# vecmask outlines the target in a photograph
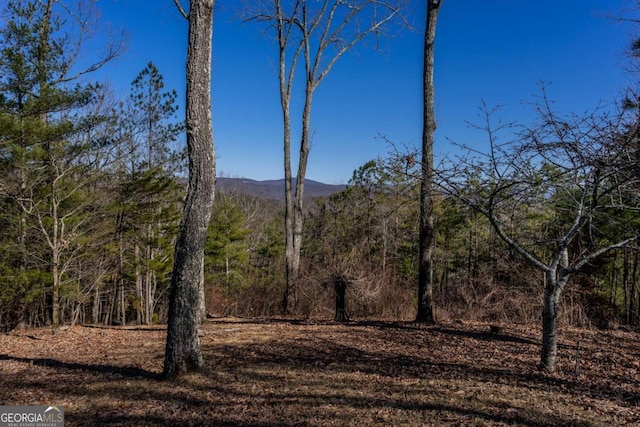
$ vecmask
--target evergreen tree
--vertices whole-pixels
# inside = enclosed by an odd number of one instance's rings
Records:
[[[239,206],[232,201],[232,196],[225,194],[220,194],[217,200],[212,213],[212,218],[208,230],[205,248],[205,280],[212,280],[217,283],[223,285],[227,295],[244,283],[249,261],[249,250],[246,240],[251,231],[245,227],[246,218]]]
[[[183,165],[184,151],[176,149],[184,130],[184,124],[176,119],[176,90],[164,91],[164,79],[151,61],[131,83],[130,102],[121,104],[118,113],[120,117],[120,144],[115,178],[118,183],[114,194],[117,244],[116,269],[118,273],[114,281],[114,292],[118,295],[119,307],[114,307],[114,316],[121,323],[127,323],[126,313],[131,300],[136,312],[136,322],[148,324],[153,321],[159,301],[158,296],[166,294],[170,278],[174,239],[179,219],[179,205],[183,192],[175,176]]]
[[[13,264],[19,273],[36,268],[49,274],[48,285],[43,290],[47,297],[46,305],[51,307],[50,319],[55,328],[60,322],[60,309],[61,289],[65,282],[71,262],[78,254],[81,232],[91,214],[85,185],[92,179],[86,175],[91,169],[87,163],[87,152],[95,147],[94,142],[84,137],[101,117],[86,117],[87,108],[94,100],[100,88],[96,85],[81,83],[76,77],[103,64],[118,53],[114,50],[88,70],[74,70],[76,41],[65,25],[64,13],[78,21],[82,30],[93,23],[59,5],[53,0],[45,1],[9,2],[5,11],[6,23],[0,30],[0,105],[3,169],[0,190],[11,206],[14,234],[12,238],[17,256]]]

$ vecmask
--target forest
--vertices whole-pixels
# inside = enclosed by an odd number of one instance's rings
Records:
[[[185,127],[177,112],[177,90],[165,88],[162,74],[151,61],[132,81],[128,99],[116,99],[108,88],[85,77],[117,56],[121,47],[116,39],[94,64],[75,64],[80,43],[92,25],[90,15],[74,27],[54,2],[8,2],[1,34],[1,237],[0,327],[70,324],[147,324],[165,322],[174,247],[186,185]],[[534,322],[542,311],[540,289],[545,278],[537,266],[506,242],[491,224],[497,221],[524,250],[543,258],[552,253],[579,209],[591,208],[568,245],[574,259],[637,234],[636,102],[630,95],[615,112],[596,110],[584,116],[559,114],[548,105],[537,105],[538,123],[513,130],[516,141],[479,156],[444,160],[435,173],[433,291],[437,319],[471,319],[498,322]],[[290,314],[307,317],[333,317],[336,281],[344,281],[348,317],[408,320],[415,316],[420,196],[420,153],[390,146],[389,157],[373,159],[356,170],[344,191],[305,203],[299,276],[291,295]],[[218,193],[207,235],[205,253],[206,304],[209,315],[270,316],[281,314],[285,280],[284,205],[237,192]],[[639,256],[634,240],[593,260],[571,276],[562,297],[561,321],[572,325],[606,327],[621,325],[636,326],[640,320]],[[487,138],[494,138],[501,129],[491,129],[487,111]]]
[[[186,189],[187,155],[184,139],[185,125],[177,110],[178,91],[165,87],[162,72],[151,62],[132,79],[128,98],[118,100],[106,85],[89,80],[92,73],[116,58],[123,47],[120,40],[110,41],[101,57],[89,64],[77,55],[95,23],[89,10],[71,14],[58,2],[9,2],[1,30],[0,193],[2,197],[0,320],[1,329],[82,324],[130,325],[166,322],[175,243]],[[494,112],[485,106],[487,140],[494,141],[498,132],[508,132],[512,139],[479,154],[463,146],[459,157],[442,159],[433,175],[433,298],[437,320],[463,319],[505,323],[535,323],[542,310],[541,290],[545,285],[544,260],[566,255],[567,284],[560,296],[560,318],[564,324],[594,327],[636,326],[640,321],[639,255],[637,245],[637,102],[631,89],[615,110],[596,109],[584,115],[558,113],[545,96],[534,108],[538,119],[530,125],[492,128]],[[416,284],[419,270],[421,153],[389,142],[389,156],[373,159],[354,171],[346,189],[328,197],[296,201],[295,214],[300,216],[298,271],[293,285],[288,283],[285,205],[238,192],[217,192],[204,251],[204,286],[209,316],[272,316],[284,313],[307,318],[380,318],[411,321],[417,308]],[[336,308],[336,292],[342,293],[340,313]]]
[[[405,1],[348,0],[248,2],[241,19],[262,29],[274,39],[284,154],[282,201],[216,187],[211,98],[214,0],[167,1],[189,26],[185,94],[166,86],[162,71],[151,61],[134,76],[125,96],[117,96],[108,83],[93,78],[125,51],[124,37],[101,34],[99,55],[85,55],[100,23],[97,1],[7,0],[0,24],[0,328],[3,332],[0,371],[9,373],[12,396],[0,393],[3,402],[60,400],[76,418],[72,424],[173,425],[350,425],[361,416],[367,425],[623,425],[637,421],[637,333],[640,322],[640,156],[640,98],[633,83],[615,103],[588,107],[580,113],[558,111],[544,84],[530,108],[535,118],[526,123],[502,123],[500,109],[482,103],[476,130],[485,136],[487,151],[453,141],[451,154],[434,158],[434,69],[437,16],[445,0],[426,0],[423,78],[423,130],[421,147],[387,139],[388,152],[357,167],[347,185],[328,196],[310,197],[304,193],[313,136],[311,107],[316,90],[342,56],[368,38],[383,38],[389,27],[406,29]],[[24,373],[55,378],[34,397],[32,384],[22,380]],[[637,66],[639,40],[626,47],[629,64]],[[47,345],[52,335],[69,350],[53,354]],[[163,373],[158,369],[163,337],[167,338]],[[101,413],[82,399],[97,394]],[[180,378],[177,389],[158,380]],[[179,410],[183,406],[194,411],[189,422]],[[538,370],[533,368],[540,347],[539,328],[543,335]],[[547,389],[560,399],[549,407]],[[336,411],[317,412],[317,402]],[[111,381],[125,382],[116,392]],[[300,112],[290,106],[303,100]],[[507,396],[529,396],[506,402]],[[507,361],[498,370],[495,360]]]

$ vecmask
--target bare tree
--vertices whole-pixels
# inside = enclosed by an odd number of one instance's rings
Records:
[[[188,14],[180,5],[179,0],[175,0],[176,5],[184,17],[188,19],[189,29],[186,73],[187,79],[186,112],[187,143],[189,159],[189,179],[183,214],[175,247],[174,266],[171,284],[164,370],[165,377],[172,378],[187,372],[199,369],[203,364],[198,332],[202,311],[201,307],[204,270],[204,248],[206,235],[213,207],[215,182],[215,158],[212,129],[211,104],[211,67],[214,0],[191,0]]]
[[[418,304],[416,321],[433,324],[435,320],[433,306],[433,268],[432,261],[435,239],[433,212],[434,201],[433,188],[433,174],[434,166],[433,155],[434,135],[436,128],[434,105],[434,97],[435,93],[434,82],[435,38],[438,13],[444,0],[427,0],[427,10],[424,43],[423,96],[423,125],[420,205],[419,256]]]
[[[283,118],[284,171],[285,175],[286,283],[282,304],[284,313],[290,312],[295,283],[299,273],[303,225],[303,195],[307,165],[311,144],[311,116],[313,96],[319,85],[329,73],[339,58],[368,36],[381,37],[389,25],[401,19],[400,11],[405,1],[399,0],[326,0],[312,2],[304,0],[269,0],[258,3],[257,9],[248,12],[252,19],[269,23],[276,31],[279,50],[279,70],[280,96]],[[296,70],[304,71],[304,105],[301,115],[301,130],[297,175],[293,177],[291,149],[291,113],[290,108]],[[299,70],[299,60],[304,62],[303,69]]]
[[[638,141],[637,119],[626,120],[624,114],[609,114],[597,111],[583,116],[562,116],[554,112],[545,95],[537,107],[539,123],[532,127],[523,127],[513,134],[515,140],[500,143],[501,130],[515,130],[515,126],[507,124],[492,128],[490,116],[495,110],[484,109],[485,124],[481,127],[489,137],[490,149],[485,155],[467,148],[467,157],[457,158],[439,172],[440,185],[446,193],[454,196],[487,218],[499,237],[514,251],[544,273],[543,294],[541,368],[553,373],[556,365],[559,305],[562,292],[571,276],[602,255],[636,241],[637,231],[620,213],[635,206],[638,200],[633,194],[638,183],[636,153],[630,151]]]

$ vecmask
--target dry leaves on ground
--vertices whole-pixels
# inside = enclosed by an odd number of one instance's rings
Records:
[[[410,323],[354,322],[345,325],[328,322],[306,322],[282,319],[248,320],[226,318],[206,322],[200,336],[206,363],[204,370],[169,383],[161,380],[165,332],[163,327],[74,327],[58,330],[54,335],[49,328],[16,331],[0,336],[0,404],[63,404],[67,426],[87,425],[336,426],[427,426],[595,426],[640,425],[640,344],[636,333],[618,331],[562,330],[558,372],[552,376],[536,370],[540,339],[536,328],[515,325],[498,334],[491,333],[487,324],[460,323],[426,327]]]

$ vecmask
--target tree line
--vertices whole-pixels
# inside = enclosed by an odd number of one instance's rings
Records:
[[[493,125],[496,111],[485,105],[479,130],[485,133],[491,149],[483,154],[461,145],[458,156],[433,164],[434,43],[437,14],[443,1],[427,0],[424,60],[424,131],[420,151],[389,143],[389,156],[373,159],[355,170],[347,188],[329,197],[304,202],[304,179],[311,138],[309,126],[314,92],[340,57],[367,37],[380,36],[389,25],[403,25],[403,2],[263,2],[245,10],[247,18],[276,32],[285,155],[285,205],[235,193],[213,194],[215,163],[211,127],[192,125],[196,118],[211,120],[209,93],[196,92],[210,86],[212,2],[193,1],[188,11],[175,2],[190,24],[185,121],[177,117],[177,91],[165,88],[161,71],[151,62],[132,79],[128,99],[117,99],[103,84],[91,80],[92,72],[110,63],[122,50],[121,40],[108,41],[105,55],[88,64],[77,59],[87,35],[100,26],[91,7],[72,12],[61,1],[8,1],[0,41],[0,328],[84,323],[145,324],[169,321],[169,335],[189,334],[197,342],[197,324],[185,332],[181,317],[212,315],[269,316],[280,314],[332,317],[339,321],[370,316],[425,321],[465,318],[495,322],[543,321],[543,365],[553,371],[558,323],[603,326],[640,323],[640,294],[637,244],[638,226],[638,104],[632,90],[614,111],[597,109],[581,116],[555,112],[544,91],[534,124]],[[305,104],[300,116],[293,118],[289,107],[295,84],[302,81]],[[300,143],[297,175],[291,172],[291,144],[297,136]],[[291,135],[291,120],[301,120],[301,135]],[[199,364],[197,353],[189,364]]]

